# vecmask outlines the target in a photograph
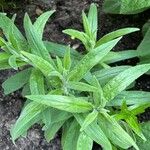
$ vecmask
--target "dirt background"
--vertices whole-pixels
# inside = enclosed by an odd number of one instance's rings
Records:
[[[145,12],[138,15],[126,16],[113,15],[105,14],[102,10],[102,4],[103,0],[57,0],[33,0],[27,1],[19,0],[14,9],[12,7],[5,11],[11,17],[15,12],[17,15],[16,23],[23,32],[22,24],[24,13],[27,12],[33,20],[43,11],[54,9],[57,11],[54,16],[49,20],[45,29],[44,35],[44,39],[47,40],[54,41],[60,43],[70,44],[72,45],[76,44],[80,46],[80,41],[73,41],[67,36],[62,33],[62,30],[68,28],[73,28],[77,29],[82,30],[81,12],[83,9],[86,11],[90,4],[93,2],[97,3],[99,12],[99,32],[98,36],[100,37],[107,33],[116,29],[127,27],[137,27],[142,28],[142,26],[148,19],[150,12],[149,10]],[[0,150],[56,150],[60,150],[60,135],[57,135],[55,139],[49,143],[47,143],[43,136],[43,134],[39,125],[35,125],[28,133],[27,138],[21,138],[16,142],[16,146],[12,143],[9,131],[11,127],[15,122],[19,115],[24,102],[19,92],[16,92],[10,95],[6,96],[3,94],[3,90],[0,86],[0,118],[1,116],[0,125]],[[142,33],[138,32],[124,37],[115,49],[117,50],[130,49],[136,49],[142,39]],[[145,75],[138,79],[136,83],[135,89],[140,90],[150,91],[150,80],[149,76]],[[15,72],[11,70],[9,71],[0,71],[0,84]],[[143,115],[139,116],[139,121],[145,121],[150,120],[150,111],[146,109],[146,111]],[[126,60],[128,61],[121,62],[121,64],[128,64],[135,65],[139,59]],[[95,144],[93,150],[100,150],[100,147]]]

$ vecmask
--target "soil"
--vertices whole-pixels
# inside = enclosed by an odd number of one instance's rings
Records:
[[[22,21],[25,12],[29,12],[28,13],[33,20],[43,11],[54,9],[57,9],[55,14],[50,21],[48,21],[44,34],[44,39],[61,43],[81,46],[80,41],[73,41],[67,36],[62,33],[62,30],[68,28],[74,28],[80,30],[82,30],[81,10],[82,12],[83,8],[86,11],[90,4],[94,2],[98,4],[99,16],[99,37],[103,36],[104,34],[108,33],[113,30],[125,27],[137,27],[142,28],[142,26],[148,19],[150,12],[149,10],[139,14],[140,15],[134,15],[128,16],[124,15],[113,15],[105,14],[102,10],[102,4],[103,0],[57,0],[20,0],[15,7],[5,11],[11,16],[15,13],[17,13],[16,23],[23,32]],[[39,125],[35,125],[28,133],[27,138],[21,138],[16,142],[16,146],[12,143],[9,131],[11,127],[15,122],[19,115],[24,102],[23,98],[21,96],[19,91],[6,96],[3,94],[3,90],[0,86],[0,114],[1,118],[0,125],[0,150],[56,150],[60,150],[60,137],[58,134],[55,139],[49,143],[47,143],[43,136],[43,133]],[[142,39],[142,35],[139,31],[130,35],[125,36],[118,45],[115,49],[117,50],[132,49],[136,49]],[[150,91],[150,81],[148,75],[145,75],[137,80],[135,89],[140,90]],[[15,72],[11,70],[9,71],[0,71],[0,84]],[[148,108],[145,113],[140,116],[139,119],[141,122],[150,120],[150,111]],[[134,60],[130,60],[122,62],[121,63],[133,65],[137,63],[137,59],[132,59]],[[93,150],[100,150],[101,148],[95,144]]]

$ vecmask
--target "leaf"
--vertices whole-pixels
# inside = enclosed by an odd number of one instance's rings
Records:
[[[114,40],[104,44],[100,46],[95,49],[94,49],[85,55],[82,59],[73,69],[70,73],[69,75],[69,79],[72,81],[77,81],[81,80],[86,73],[100,61],[103,57],[107,55],[110,50],[115,46],[120,39],[120,38]]]
[[[83,82],[77,82],[71,81],[67,83],[67,88],[80,91],[86,91],[93,92],[97,91],[97,88],[88,84],[87,84]]]
[[[119,74],[108,82],[103,88],[104,96],[108,102],[109,101],[111,100],[121,92],[135,80],[142,75],[147,72],[150,68],[150,64],[146,64],[142,65],[138,65],[134,67],[132,67],[128,69],[127,69]]]
[[[88,126],[87,127],[84,131],[91,139],[102,146],[104,150],[112,150],[112,148],[111,144],[104,133],[98,125],[94,122],[92,123]],[[74,114],[74,115],[76,119],[80,125],[81,127],[85,119],[85,115],[81,114]]]
[[[129,136],[127,132],[125,132],[121,126],[117,123],[117,121],[106,113],[102,113],[104,114],[99,115],[98,120],[98,122],[100,126],[106,135],[111,141],[114,144],[124,149],[128,149],[129,147],[134,146],[135,149],[138,150],[139,150],[139,149],[133,139]]]
[[[110,0],[112,1],[108,0],[105,0],[104,4],[103,5],[104,8],[103,8],[106,13],[121,14],[134,14],[139,13],[149,8],[150,6],[150,1],[148,0],[139,0],[141,1],[133,0]]]
[[[63,132],[63,136],[62,143],[63,150],[78,150],[76,149],[77,145],[77,141],[79,136],[79,125],[75,119],[74,120],[68,123],[67,128],[65,125],[65,128]]]
[[[32,24],[30,19],[28,15],[26,14],[24,18],[24,26],[26,35],[29,45],[31,49],[31,52],[36,55],[40,56],[44,59],[52,64],[53,64],[53,61],[48,52],[48,51],[45,46],[39,35],[38,30],[37,32],[35,28]]]
[[[88,150],[92,150],[93,144],[93,140],[83,132],[81,132],[78,139],[77,144],[77,149],[75,150],[84,150],[82,149]]]
[[[49,142],[55,137],[55,135],[57,132],[61,127],[64,123],[66,121],[61,121],[59,122],[53,123],[49,125],[48,129],[44,132],[44,135],[48,143]]]
[[[53,70],[54,71],[55,71],[54,67],[47,61],[40,57],[23,51],[21,53],[26,57],[32,62],[34,67],[39,68],[37,69],[41,70],[41,71],[47,78]]]
[[[54,95],[31,95],[29,96],[25,96],[29,99],[41,104],[56,108],[62,110],[74,113],[78,113],[85,112],[92,110],[93,108],[92,104],[88,102],[83,98],[78,98],[66,96]]]
[[[77,31],[79,30],[69,29],[65,29],[67,30],[63,30],[63,33],[70,35],[72,38],[72,39],[76,38],[80,40],[84,45],[86,48],[87,49],[88,49],[87,45],[88,46],[87,42],[88,44],[89,37],[83,32]]]
[[[21,88],[28,82],[30,75],[31,69],[29,68],[30,69],[26,69],[22,71],[21,71],[18,73],[17,73],[6,80],[2,85],[5,94],[9,94]]]
[[[86,117],[81,127],[80,131],[83,132],[81,131],[85,130],[86,127],[87,129],[87,125],[88,126],[97,118],[98,114],[99,113],[95,110],[92,111],[94,112],[89,113]]]
[[[92,73],[92,75],[96,76],[97,79],[101,84],[103,86],[110,80],[116,76],[120,73],[127,69],[131,67],[132,66],[115,66],[117,67],[113,67],[99,70]]]
[[[85,13],[84,12],[83,10],[82,13],[82,19],[85,33],[90,37],[91,37],[92,31],[91,33],[91,28],[89,22],[89,21]]]
[[[101,61],[101,62],[105,62],[105,63],[109,64],[124,60],[134,58],[139,56],[139,55],[137,50],[123,50],[125,51],[113,52],[109,52],[108,55],[105,56]]]
[[[98,14],[96,4],[92,3],[90,6],[90,8],[88,14],[88,19],[90,27],[91,30],[94,35],[94,38],[96,42],[97,37],[98,23],[98,15],[97,17]]]
[[[147,140],[146,142],[142,140],[142,139],[137,137],[137,145],[139,146],[140,150],[147,150],[149,148],[150,144],[150,133],[149,135],[150,131],[150,121],[142,123],[141,122],[142,131],[145,136]]]
[[[45,45],[47,50],[53,55],[55,56],[64,57],[66,50],[68,46],[66,46],[62,44],[53,43],[53,42],[44,41],[44,45]],[[73,49],[72,48],[70,49],[71,59],[80,59],[81,58],[81,54]]]
[[[0,16],[0,27],[3,31],[4,34],[7,38],[9,41],[10,28],[11,26],[14,32],[14,36],[18,44],[19,44],[18,47],[20,47],[20,50],[26,50],[27,48],[27,42],[23,35],[21,33],[18,29],[14,24],[14,22],[5,15],[1,13]]]
[[[13,127],[12,126],[11,132],[12,140],[14,141],[19,137],[25,133],[31,126],[40,120],[39,114],[46,108],[42,105],[40,105],[34,102],[30,102],[23,110],[19,118]]]
[[[126,100],[126,104],[129,105],[138,105],[149,104],[150,102],[150,92],[138,91],[124,91],[122,92],[118,95],[112,100],[107,103],[107,106],[121,106],[124,99]]]
[[[15,55],[11,55],[9,58],[8,62],[11,67],[16,70],[18,69],[18,67],[16,61],[16,56]]]
[[[139,31],[139,29],[137,28],[122,28],[124,29],[120,29],[109,33],[102,37],[101,39],[97,41],[96,46],[96,47],[100,46],[100,45],[110,41],[121,36],[134,32]]]
[[[67,70],[70,70],[71,66],[71,59],[70,54],[70,50],[69,46],[66,50],[63,61],[64,68]]]
[[[30,88],[31,94],[35,95],[38,94],[36,95],[40,94],[44,94],[45,93],[44,86],[44,80],[43,76],[39,70],[33,69],[32,70],[30,77]]]
[[[34,27],[38,33],[41,40],[43,35],[45,25],[49,18],[55,11],[56,10],[51,10],[53,11],[48,11],[39,16],[35,22],[34,23]]]

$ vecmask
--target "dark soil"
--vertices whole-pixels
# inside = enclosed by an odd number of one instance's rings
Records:
[[[102,10],[102,0],[57,0],[20,0],[14,9],[12,8],[6,11],[11,17],[13,13],[17,13],[17,18],[16,22],[19,28],[23,31],[22,24],[24,13],[28,12],[32,19],[33,20],[43,11],[54,9],[57,9],[55,14],[50,21],[48,21],[44,34],[44,39],[54,41],[59,43],[72,44],[70,45],[78,44],[80,47],[80,42],[76,41],[71,41],[71,39],[67,36],[62,33],[62,30],[68,28],[73,28],[77,29],[82,30],[81,12],[83,9],[86,11],[89,5],[93,2],[97,3],[99,7],[99,37],[103,36],[104,34],[108,33],[113,30],[125,27],[137,27],[142,28],[142,25],[148,20],[148,16],[150,13],[150,11],[147,11],[138,15],[127,16],[111,15],[105,14]],[[0,114],[1,118],[0,125],[0,150],[60,150],[60,137],[58,135],[52,142],[48,143],[44,140],[43,134],[39,125],[35,125],[28,133],[27,138],[21,138],[16,142],[16,146],[12,143],[10,135],[9,130],[16,120],[19,115],[24,102],[18,91],[8,96],[4,96],[2,88],[0,88]],[[138,32],[127,36],[125,36],[115,49],[117,50],[132,49],[136,49],[140,42],[142,38],[142,33]],[[144,75],[139,80],[138,78],[135,89],[141,90],[150,91],[150,83],[149,76]],[[0,71],[0,84],[11,75],[15,72],[13,71]],[[145,121],[150,120],[150,111],[148,110],[140,117],[140,121]],[[131,64],[135,64],[138,60],[129,60],[122,63]],[[93,149],[98,150],[101,148],[99,146],[95,145]]]

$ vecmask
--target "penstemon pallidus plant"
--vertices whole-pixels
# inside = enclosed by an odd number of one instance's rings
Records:
[[[138,65],[133,67],[127,66],[110,67],[108,64],[132,57],[133,53],[127,52],[128,56],[123,53],[110,52],[121,38],[120,36],[139,30],[136,28],[131,28],[121,29],[108,34],[97,41],[97,9],[95,4],[91,4],[88,16],[88,18],[84,12],[82,14],[85,32],[82,32],[71,29],[64,30],[64,32],[82,41],[87,51],[86,55],[82,55],[68,46],[45,41],[42,40],[42,37],[45,24],[54,11],[43,13],[33,25],[27,13],[24,18],[25,38],[14,24],[15,16],[11,19],[3,14],[0,14],[0,28],[2,28],[5,38],[0,37],[0,47],[5,51],[0,53],[0,70],[12,68],[22,70],[5,81],[2,86],[6,95],[23,87],[22,94],[27,99],[20,115],[20,116],[11,130],[11,134],[13,142],[21,136],[25,135],[28,129],[35,123],[40,123],[43,127],[44,134],[47,141],[52,140],[59,129],[62,128],[62,137],[61,142],[63,150],[84,150],[91,150],[94,141],[102,146],[103,150],[110,150],[120,148],[127,149],[132,146],[137,150],[139,149],[133,135],[136,134],[144,140],[146,140],[140,128],[136,115],[143,112],[150,104],[149,98],[150,94],[149,92],[134,91],[127,91],[129,85],[135,81],[139,77],[145,73],[150,69],[150,64],[146,64]]]

